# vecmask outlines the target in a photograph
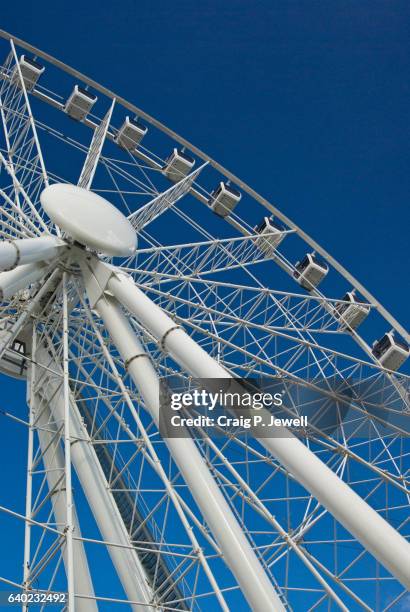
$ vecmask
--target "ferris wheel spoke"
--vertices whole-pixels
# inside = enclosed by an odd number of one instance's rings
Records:
[[[290,364],[288,361],[287,368],[275,366],[286,377],[290,377],[304,386],[310,387],[314,389],[322,396],[328,396],[328,401],[340,401],[358,412],[362,417],[362,421],[368,418],[367,406],[366,402],[370,400],[370,408],[372,409],[374,403],[371,397],[367,401],[366,396],[362,397],[360,393],[357,400],[352,406],[352,399],[356,398],[356,393],[349,394],[347,398],[344,394],[338,395],[337,388],[331,389],[331,393],[326,392],[323,386],[317,386],[306,380],[306,377],[300,378],[303,373],[296,370],[292,373],[289,369]],[[247,345],[242,342],[239,346],[222,339],[222,345],[229,346],[234,354],[241,352],[250,357],[256,363],[267,364],[271,369],[270,361],[268,361],[253,351],[247,350]],[[353,377],[355,373],[354,369],[350,368],[347,370],[335,370],[340,378],[340,385],[343,385],[342,393],[346,393],[346,382],[343,375]],[[389,415],[389,407],[385,399],[385,403],[379,407],[385,414],[384,418],[379,414],[374,415],[374,410],[371,411],[374,419],[386,426],[386,419]],[[188,322],[187,319],[181,319],[177,318],[184,325],[188,323],[192,328],[203,333],[203,330],[199,328],[191,321]],[[225,350],[224,355],[225,364],[229,366],[228,355]],[[214,341],[219,343],[221,336],[215,336]],[[232,366],[235,370],[239,364],[233,362]],[[354,431],[350,433],[350,437],[356,435]],[[299,352],[304,349],[303,345],[299,348]],[[278,355],[277,347],[275,347],[275,354]],[[207,348],[203,342],[201,342],[203,348]],[[253,369],[247,368],[250,373]],[[359,380],[361,377],[360,372],[358,374]],[[396,428],[399,432],[404,430]],[[361,364],[357,364],[356,370]],[[262,373],[266,376],[266,370]],[[210,335],[206,333],[205,338]],[[395,429],[394,423],[392,429]],[[355,388],[353,384],[353,392]],[[350,378],[347,378],[348,383]],[[351,388],[349,383],[349,390]],[[343,422],[341,426],[343,429]]]
[[[280,317],[283,321],[283,314],[278,306],[276,311],[267,312],[266,297],[262,292],[258,298],[249,298],[252,303],[252,307],[245,302],[238,305],[238,293],[231,298],[234,303],[230,308],[228,301],[213,292],[212,298],[217,297],[218,303],[214,298],[212,302],[220,309],[196,301],[194,297],[200,297],[200,292],[190,299],[183,298],[173,291],[171,298],[169,291],[149,286],[148,292],[161,298],[165,301],[170,301],[178,314],[178,303],[181,308],[189,306],[192,313],[190,317],[192,319],[195,312],[203,313],[205,321],[210,314],[216,324],[228,323],[245,326],[249,330],[254,329],[268,334],[277,336],[319,351],[325,351],[334,355],[336,351],[295,335],[290,335],[286,332],[295,330],[295,326],[289,326],[285,320],[281,325],[272,325],[271,322]],[[309,326],[296,327],[296,331],[309,331]],[[341,357],[355,361],[350,356],[342,353],[336,353]],[[143,289],[145,284],[136,283]],[[187,284],[181,287],[181,292]],[[209,292],[213,291],[211,285]],[[366,362],[356,360],[361,363]],[[263,320],[263,323],[257,322]]]
[[[269,290],[262,287],[256,287],[241,285],[210,279],[198,278],[175,274],[167,274],[162,271],[148,272],[144,269],[140,268],[134,270],[126,267],[119,268],[126,273],[132,272],[137,285],[148,290],[156,291],[160,295],[173,295],[173,287],[177,286],[190,288],[198,287],[198,291],[209,294],[214,303],[218,303],[223,310],[226,298],[242,300],[241,310],[245,311],[247,321],[252,320],[251,314],[263,299],[264,305],[263,315],[267,325],[282,322],[282,328],[313,334],[318,333],[332,333],[343,334],[342,330],[334,325],[334,321],[322,307],[322,300],[312,296],[307,297],[296,294],[292,294]],[[313,320],[318,318],[318,312],[324,322],[320,328],[315,328]],[[340,304],[341,300],[327,300],[327,304],[333,308]],[[247,304],[255,306],[248,313],[245,308]],[[260,308],[254,318],[256,319],[260,313]],[[148,282],[144,275],[153,280]],[[172,289],[167,284],[172,284]]]
[[[277,319],[282,319],[284,328],[292,329],[301,334],[308,334],[321,333],[329,330],[332,320],[329,314],[322,310],[320,303],[296,295],[293,306],[280,300],[280,294],[276,299],[275,292],[270,292],[262,287],[253,289],[254,294],[244,286],[238,286],[238,294],[249,300],[241,304],[241,311],[245,312],[248,320],[256,307],[254,299],[263,301],[263,312],[258,308],[258,315],[263,314],[267,325]],[[190,287],[198,284],[198,279],[194,277],[188,277],[177,274],[167,274],[163,271],[152,273],[152,283],[146,284],[144,276],[148,274],[145,266],[144,269],[140,268],[134,273],[139,286],[146,286],[154,291],[160,292],[159,279],[164,285],[164,294],[169,293],[170,288],[166,286],[167,278],[169,283],[174,282],[180,283],[184,282]],[[229,284],[213,280],[205,281],[201,279],[203,286],[208,287],[218,300],[221,300],[222,289],[229,289]],[[312,325],[312,314],[317,323],[318,317],[316,313],[321,310],[321,315],[324,322],[323,327],[315,329]],[[340,328],[334,328],[333,333],[340,333]],[[249,302],[250,313],[246,312],[246,307]],[[222,310],[225,304],[220,302],[219,306]],[[157,263],[154,255],[152,264]],[[130,271],[126,268],[122,268],[126,272]],[[291,299],[288,294],[287,301]],[[255,304],[250,306],[251,301]],[[176,269],[179,264],[175,264]],[[298,297],[303,298],[298,301]],[[335,308],[332,303],[331,308]]]
[[[26,83],[23,77],[19,61],[13,40],[11,38],[10,42],[15,64],[14,70],[15,70],[16,77],[18,76],[19,85],[23,93],[24,98],[25,110],[29,118],[31,131],[32,130],[38,157],[38,161],[45,187],[48,185],[48,178],[39,141],[35,124],[26,87]]]
[[[111,119],[116,100],[114,98],[108,111],[103,119],[95,130],[92,139],[78,182],[78,186],[86,189],[90,189],[100,158]]]
[[[162,269],[155,270],[146,269],[150,267],[154,268],[154,264],[144,262],[144,268],[135,268],[124,265],[117,266],[118,270],[130,275],[140,280],[143,274],[146,273],[148,278],[152,278],[155,280],[148,283],[145,278],[140,284],[148,287],[152,284],[164,283],[178,281],[184,281],[210,288],[223,288],[258,294],[263,294],[267,296],[275,296],[277,300],[281,300],[283,307],[298,314],[298,310],[303,309],[307,304],[311,304],[311,308],[316,309],[323,303],[333,306],[343,303],[343,300],[323,296],[305,295],[288,291],[282,291],[275,289],[269,288],[258,283],[252,285],[248,284],[231,282],[220,279],[207,279],[203,277],[198,277],[194,274],[177,274],[178,267],[182,262],[177,261],[171,264],[175,268],[175,273],[166,272]],[[152,253],[152,257],[163,247],[154,247],[146,253]]]
[[[270,516],[269,512],[266,507],[259,499],[255,498],[255,494],[253,492],[250,488],[237,473],[233,464],[226,460],[222,461],[224,466],[228,467],[229,471],[235,475],[236,479],[240,481],[243,491],[247,493],[248,498],[245,502],[250,503],[249,498],[253,499],[263,511],[266,515],[266,513]],[[298,544],[298,537],[297,535],[298,531],[296,530],[291,534],[286,534],[283,529],[280,534],[285,537],[287,542],[286,546],[293,542],[300,548]],[[218,451],[216,445],[205,436],[203,437],[205,444],[212,446],[219,458],[223,458],[222,452]],[[335,581],[335,584],[340,586],[338,578],[330,572],[326,574]],[[217,469],[216,471],[217,475],[226,481],[232,488],[233,484],[225,478],[223,476]],[[352,595],[354,599],[358,602],[361,600],[354,596],[354,595],[346,585],[344,591]],[[329,585],[325,582],[325,587],[330,593],[332,597],[333,591],[329,589]],[[305,527],[304,532],[305,535],[307,531]],[[280,529],[275,522],[276,528]],[[315,560],[313,555],[309,556]],[[337,595],[335,600],[338,600]],[[365,610],[367,609],[364,603]],[[308,564],[310,568],[310,561]],[[294,541],[293,538],[297,538]],[[235,490],[238,491],[237,487]],[[312,523],[309,524],[312,526]],[[305,543],[308,545],[308,542]]]
[[[333,470],[341,476],[343,475],[344,467],[344,463],[349,456],[352,459],[356,459],[356,456],[343,446],[334,442],[331,451],[337,453],[329,458],[335,463],[340,461],[341,456],[338,451],[343,451],[344,460],[340,462],[339,467],[331,466]],[[370,471],[373,471],[379,478],[379,482],[378,486],[386,479],[386,471],[382,472],[374,465],[370,463],[365,463],[362,458],[362,461]],[[399,487],[404,493],[408,493],[406,489],[402,487],[391,477],[388,477],[390,483],[394,486],[399,485]],[[314,515],[313,513],[306,524],[313,525],[311,520]],[[319,504],[314,511],[316,514],[320,509]],[[350,478],[349,484],[353,485],[355,484]],[[266,484],[262,483],[259,489],[266,486]],[[303,534],[306,534],[306,526],[303,529]],[[268,482],[272,474],[267,478],[266,482]],[[321,440],[316,440],[319,445]],[[296,536],[299,530],[295,531]],[[301,526],[303,528],[303,522]]]
[[[185,323],[197,331],[201,329],[199,320],[195,320],[193,316],[181,318],[178,314],[178,304],[183,307],[189,306],[192,311],[202,313],[204,323],[206,323],[208,316],[215,327],[214,340],[219,343],[224,343],[228,346],[233,346],[235,336],[239,329],[246,329],[249,336],[249,342],[241,345],[241,350],[246,354],[250,355],[250,351],[255,354],[255,358],[261,358],[265,363],[269,361],[270,357],[261,347],[255,352],[254,348],[263,340],[267,346],[274,339],[289,343],[296,350],[299,344],[301,350],[309,350],[320,372],[321,366],[316,356],[316,351],[325,356],[325,361],[331,368],[331,373],[340,377],[341,381],[348,382],[344,377],[343,372],[332,359],[336,356],[341,360],[347,359],[352,364],[366,364],[345,354],[337,353],[330,349],[294,335],[290,335],[281,330],[289,331],[287,327],[271,327],[267,321],[264,309],[260,312],[259,320],[263,318],[266,322],[262,324],[243,319],[235,311],[230,309],[226,301],[219,304],[220,310],[203,305],[199,299],[195,301],[179,297],[177,292],[172,292],[172,305],[175,309],[175,316],[181,323]],[[169,293],[152,288],[148,291],[162,298],[167,305],[169,298]],[[276,346],[274,351],[269,352],[275,354],[275,363],[270,367],[277,367],[280,352]],[[290,371],[291,362],[288,361],[281,366],[282,371]],[[252,330],[265,334],[258,340],[252,334]],[[206,336],[211,335],[206,326],[201,331]],[[347,374],[352,376],[353,372],[347,369]],[[227,335],[231,328],[234,335]],[[255,309],[257,304],[257,299],[254,303]],[[299,349],[299,358],[302,354]]]
[[[161,268],[163,275],[170,272],[169,262],[175,261],[177,265],[178,276],[193,275],[193,279],[214,273],[220,273],[237,268],[242,269],[249,266],[255,266],[270,259],[263,251],[258,249],[257,244],[260,239],[258,235],[252,234],[247,236],[222,239],[212,239],[205,241],[169,246],[160,246],[152,248],[140,248],[138,252],[139,260],[143,263],[140,272],[149,274],[150,267]],[[135,212],[131,217],[137,219],[144,208]],[[154,263],[150,263],[150,258]]]
[[[132,165],[132,169],[138,170],[142,175],[142,179],[137,177],[131,173],[129,167],[124,167],[122,160],[110,158],[103,156],[101,158],[101,163],[107,168],[116,192],[123,193],[127,193],[131,188],[134,195],[147,196],[151,197],[157,195],[158,195],[158,189],[146,174],[140,164],[136,163]],[[124,181],[124,185],[120,187],[118,181]],[[132,214],[132,210],[128,210],[129,214]]]
[[[131,211],[126,198],[128,194],[125,194],[123,190],[119,186],[118,182],[115,177],[113,172],[111,170],[109,164],[104,161],[102,163],[107,172],[114,187],[114,193],[119,197],[122,204],[127,213],[131,213]],[[135,192],[138,193],[140,192]]]
[[[132,164],[132,169],[142,172],[143,180],[137,178],[130,172],[128,167],[124,165],[124,161],[120,159],[106,156],[101,151],[98,161],[99,165],[105,168],[113,186],[113,190],[105,188],[98,191],[102,193],[113,193],[120,196],[126,194],[130,191],[130,184],[134,189],[130,192],[132,195],[151,196],[157,194],[158,190],[144,171],[144,167],[136,162]],[[89,146],[71,137],[67,138],[64,134],[44,122],[37,121],[37,127],[51,136],[61,144],[67,144],[74,150],[87,154],[89,150]],[[124,181],[128,187],[118,185],[120,180]],[[92,126],[95,131],[101,123]],[[112,135],[107,130],[106,139]],[[127,203],[126,208],[131,215],[131,213]],[[50,177],[54,176],[49,172]]]
[[[33,396],[33,414],[39,417],[36,421],[36,429],[39,439],[39,452],[36,458],[36,462],[43,461],[45,465],[46,475],[43,479],[43,484],[38,493],[36,503],[32,507],[27,517],[30,522],[48,501],[52,500],[53,513],[55,522],[61,530],[61,535],[56,541],[60,542],[62,555],[67,565],[67,554],[63,532],[66,519],[65,513],[67,508],[64,460],[59,444],[62,432],[56,429],[47,404],[40,400],[37,396]],[[90,595],[94,593],[89,572],[87,560],[81,540],[75,540],[73,554],[76,566],[81,568],[81,572],[76,574],[76,592],[85,593]],[[42,560],[49,555],[44,550],[43,540],[39,537],[37,547],[30,558],[30,550],[27,548],[27,563],[30,569],[25,576],[25,586],[31,588],[39,577],[39,572],[46,570],[46,566]],[[77,514],[73,505],[73,523],[77,536],[81,536]],[[51,514],[48,521],[53,524]],[[43,485],[47,483],[47,487],[45,490]],[[37,562],[38,571],[35,570]],[[35,470],[32,477],[35,478]],[[30,537],[34,539],[34,533]],[[54,547],[50,551],[54,553]]]
[[[207,164],[206,163],[186,177],[182,179],[164,192],[158,195],[144,206],[128,216],[128,218],[135,230],[139,232],[156,219],[170,209],[182,198],[188,193],[193,183],[199,175],[202,170]]]
[[[150,177],[149,170],[152,170],[152,165],[148,165],[145,163],[141,163],[141,159],[134,155],[132,151],[127,151],[130,159],[132,160],[132,166],[137,170],[139,174],[141,174],[146,182],[151,188],[153,193],[158,193],[158,190],[156,186],[154,181]],[[162,163],[158,169],[156,170],[162,170]],[[121,162],[117,162],[120,164],[121,166]],[[126,163],[130,163],[129,161]]]
[[[14,186],[16,202],[22,209],[20,202],[20,194],[25,202],[27,214],[40,225],[43,229],[47,228],[35,207],[41,190],[48,185],[48,178],[33,116],[26,88],[26,84],[22,74],[13,41],[11,41],[12,50],[2,70],[3,81],[0,90],[0,108],[6,145],[8,160],[1,154],[0,159],[6,170],[10,175]]]
[[[2,208],[2,218],[0,222],[0,225],[10,229],[10,235],[12,236],[17,232],[19,236],[23,237],[41,235],[41,230],[36,226],[28,215],[18,206],[15,203],[5,191],[1,189],[0,194],[4,201]],[[10,208],[11,213],[6,209],[6,205]],[[4,218],[5,218],[13,225],[9,225]]]
[[[341,383],[347,384],[347,389],[355,392],[350,396],[341,394],[330,388],[328,392],[323,386],[318,386],[314,381],[314,377],[302,376],[303,372],[293,371],[283,366],[290,364],[279,365],[276,360],[273,364],[271,359],[254,350],[254,342],[252,341],[249,345],[241,343],[240,345],[227,338],[223,337],[222,334],[215,335],[211,331],[205,330],[197,324],[188,319],[180,317],[176,315],[175,319],[182,324],[186,325],[199,334],[203,334],[208,338],[212,338],[214,342],[222,344],[236,353],[241,353],[246,357],[259,364],[266,367],[268,372],[275,372],[294,380],[298,383],[311,388],[333,400],[337,400],[349,405],[353,402],[356,406],[355,397],[357,396],[354,385],[350,386],[348,378],[344,379],[343,370],[333,368],[331,374],[339,374]],[[297,338],[291,337],[276,331],[275,334],[279,337],[283,337],[297,346],[299,343]],[[341,354],[339,356],[351,360],[357,365],[356,360],[347,355]],[[391,426],[405,435],[405,431],[393,424]],[[287,352],[297,350],[289,347],[283,350],[283,355]],[[368,364],[364,361],[357,364],[373,367],[373,364]],[[305,344],[309,347],[309,343],[305,341],[302,345],[303,350],[306,350]],[[271,342],[271,334],[266,334],[267,341]],[[373,414],[373,417],[384,422],[378,416]],[[276,348],[274,352],[276,356],[280,353]],[[315,364],[318,364],[316,357]],[[352,370],[348,370],[349,375]],[[268,373],[264,371],[264,376]],[[389,411],[388,407],[384,410]],[[313,348],[317,348],[316,344]],[[360,396],[358,400],[360,403]]]
[[[15,173],[13,166],[5,158],[0,151],[0,162],[12,179],[16,195],[17,203],[19,202],[19,194],[21,194],[26,206],[22,207],[21,216],[28,216],[34,225],[36,222],[44,231],[49,232],[48,228],[35,206],[31,198],[28,194]]]

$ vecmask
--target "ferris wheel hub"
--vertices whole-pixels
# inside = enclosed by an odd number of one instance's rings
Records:
[[[130,256],[136,251],[137,238],[134,230],[130,222],[118,209],[105,199],[92,191],[71,184],[56,183],[43,190],[40,197],[42,206],[52,221],[75,240],[96,251],[113,256]]]

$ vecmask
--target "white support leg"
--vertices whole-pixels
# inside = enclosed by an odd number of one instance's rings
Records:
[[[32,466],[33,462],[34,432],[33,424],[34,418],[34,405],[35,405],[33,385],[35,377],[35,364],[32,363],[29,373],[29,383],[27,386],[27,400],[29,415],[28,444],[27,461],[26,494],[26,503],[25,514],[26,518],[25,527],[24,550],[23,573],[23,583],[26,587],[28,583],[30,571],[31,543],[31,525],[30,521],[32,517]],[[32,339],[32,350],[35,351],[36,341],[36,334],[33,330]],[[27,612],[29,605],[23,604],[23,612]]]
[[[73,508],[72,489],[71,466],[71,447],[70,424],[70,395],[69,382],[68,359],[68,319],[67,296],[67,274],[65,271],[63,274],[63,391],[64,413],[64,448],[66,493],[65,497],[66,503],[66,525],[65,529],[66,541],[66,568],[68,591],[68,608],[69,612],[75,612],[74,560],[73,553]]]
[[[55,434],[55,427],[49,407],[45,401],[41,402],[38,397],[33,397],[34,407],[33,406],[34,416],[38,416],[35,425],[38,435],[40,447],[47,477],[48,489],[53,491],[58,485],[58,481],[64,470],[64,456],[61,447],[55,448],[53,441]],[[98,608],[94,596],[94,590],[83,542],[78,539],[73,539],[74,587],[75,593],[84,595],[91,599],[77,598],[75,609],[79,612],[97,612]],[[65,491],[61,490],[52,496],[53,514],[59,527],[66,524],[66,500]],[[77,538],[81,536],[79,521],[73,505],[72,520],[73,532]],[[63,556],[67,574],[68,572],[68,563],[67,552],[64,551]],[[65,488],[65,482],[59,486]]]
[[[4,240],[0,242],[0,270],[5,271],[14,270],[16,267],[37,262],[44,262],[54,260],[60,257],[69,247],[61,240],[53,236],[41,236],[43,237],[17,239],[11,240]]]
[[[48,490],[52,491],[56,489],[61,474],[64,470],[64,459],[61,447],[53,445],[53,441],[56,431],[56,426],[52,419],[50,409],[46,402],[42,402],[35,392],[36,382],[36,363],[33,359],[28,372],[28,389],[29,421],[28,462],[26,508],[26,518],[31,519],[32,497],[32,475],[33,443],[34,429],[37,432],[48,484]],[[94,598],[94,590],[84,546],[81,540],[75,539],[73,543],[73,562],[76,569],[74,576],[74,591],[89,596],[89,599],[79,599],[76,603],[77,612],[97,612],[97,606]],[[51,497],[55,522],[60,526],[66,523],[66,483],[62,482],[61,491]],[[24,580],[24,584],[28,584],[30,572],[30,545],[31,525],[27,521],[25,529]],[[77,537],[81,537],[81,532],[77,515],[73,504],[72,517],[73,531]],[[33,326],[32,343],[32,354],[36,355],[37,334]],[[63,551],[64,561],[67,573],[68,562],[67,551]]]
[[[103,539],[117,546],[106,546],[127,597],[131,601],[140,603],[130,605],[135,612],[152,612],[152,606],[149,605],[152,600],[152,592],[148,585],[146,576],[137,554],[131,543],[127,532],[97,457],[92,446],[86,429],[83,423],[77,406],[71,393],[70,398],[70,426],[71,436],[77,440],[71,447],[71,460]],[[62,370],[56,358],[52,353],[52,344],[50,342],[37,347],[36,355],[38,387],[43,399],[48,402],[52,411],[53,419],[60,422],[64,421],[64,399],[62,385]]]
[[[200,510],[218,543],[223,553],[225,561],[235,576],[242,591],[252,609],[258,612],[285,610],[270,580],[261,565],[228,504],[208,469],[193,440],[189,437],[176,439],[170,438],[164,439]],[[158,426],[159,419],[159,398],[160,394],[158,377],[150,360],[115,300],[104,295],[97,303],[96,307],[114,343],[118,349],[124,362],[128,364],[128,370],[139,390],[146,406]]]
[[[287,431],[284,437],[261,438],[260,442],[340,523],[387,569],[406,587],[410,589],[410,544],[385,520],[327,466],[295,436]],[[106,286],[127,309],[134,314],[141,323],[187,372],[198,378],[231,378],[230,374],[201,348],[186,332],[175,324],[170,317],[138,288],[134,284],[130,278],[122,274],[113,274],[107,281]]]

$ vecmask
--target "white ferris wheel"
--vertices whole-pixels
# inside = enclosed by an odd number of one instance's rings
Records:
[[[410,335],[354,277],[277,208],[205,154],[146,113],[60,61],[1,31],[0,142],[0,369],[13,385],[26,380],[27,404],[18,412],[1,410],[3,437],[12,423],[19,433],[15,451],[27,455],[25,476],[13,486],[24,493],[25,507],[9,501],[2,486],[0,498],[1,529],[14,544],[0,577],[0,588],[23,592],[22,609],[43,609],[47,602],[32,595],[67,593],[59,609],[85,611],[126,609],[141,610],[400,610],[410,588],[409,379],[405,372]],[[213,438],[197,424],[179,438],[161,436],[159,382],[171,376],[189,385],[196,379],[264,378],[302,385],[318,393],[323,406],[339,416],[337,427],[312,426],[304,435],[283,431],[283,436],[259,437],[232,429]],[[288,404],[288,413],[301,414],[306,407],[303,399]]]

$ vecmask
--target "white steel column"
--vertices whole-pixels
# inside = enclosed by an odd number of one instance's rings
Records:
[[[63,377],[64,420],[64,445],[65,473],[66,493],[65,497],[66,503],[66,525],[65,529],[66,547],[66,567],[68,591],[68,608],[69,612],[74,612],[75,608],[74,566],[73,551],[73,507],[72,490],[71,467],[71,448],[70,425],[70,398],[69,381],[68,358],[68,319],[67,296],[67,273],[63,272],[63,277]]]
[[[128,599],[139,604],[131,604],[132,609],[136,612],[152,612],[152,606],[146,604],[152,603],[152,592],[148,585],[146,576],[137,554],[131,543],[119,512],[82,420],[72,394],[70,394],[70,429],[72,438],[76,440],[71,449],[71,459],[92,513],[104,540],[116,546],[106,546]],[[64,420],[64,399],[61,381],[62,377],[62,371],[60,366],[52,352],[52,343],[48,341],[46,347],[44,344],[37,347],[36,355],[38,388],[44,400],[48,402],[54,419],[60,422]]]
[[[169,479],[155,450],[149,435],[145,430],[128,391],[102,335],[95,323],[90,312],[87,312],[87,317],[93,328],[103,353],[109,365],[131,414],[137,425],[153,463],[152,466],[162,480],[167,491],[174,505],[181,522],[185,529],[192,546],[196,553],[207,577],[214,591],[223,612],[230,612],[219,586],[210,568],[207,560],[183,509],[172,483]],[[82,304],[86,310],[88,310],[82,298],[80,298]]]
[[[165,438],[166,443],[204,518],[222,550],[225,561],[235,576],[247,601],[255,612],[264,612],[285,610],[274,588],[219,488],[209,471],[191,436],[185,438]],[[158,377],[152,364],[116,301],[108,296],[102,296],[97,302],[96,307],[113,341],[116,346],[143,398],[146,407],[150,412],[157,425],[159,421],[159,401],[160,393]]]
[[[284,437],[260,438],[260,443],[281,462],[288,471],[353,535],[360,541],[365,548],[405,586],[410,588],[410,544],[384,519],[359,496],[295,436],[290,431],[284,431]],[[135,286],[131,278],[123,274],[112,274],[106,281],[106,286],[129,311],[133,313],[140,322],[187,372],[198,378],[232,378],[232,376],[205,351],[159,307]]]
[[[24,550],[23,573],[23,583],[26,587],[28,583],[30,571],[31,543],[31,525],[30,521],[32,517],[32,471],[34,439],[33,420],[34,422],[34,391],[33,387],[35,379],[35,364],[33,360],[28,375],[29,384],[27,386],[27,402],[29,414],[28,444],[27,459],[26,494],[26,501],[25,514],[26,518],[25,527]],[[33,326],[32,343],[32,352],[35,353],[36,341],[36,334],[35,329]],[[28,606],[26,602],[23,606],[23,612],[28,611]]]
[[[38,396],[33,395],[33,416],[36,420],[34,426],[37,432],[48,483],[48,490],[53,491],[60,487],[51,498],[55,520],[59,528],[66,523],[66,501],[65,490],[65,482],[58,482],[65,468],[62,448],[54,442],[56,431],[56,426],[46,399],[42,401]],[[97,612],[98,608],[94,596],[94,591],[85,550],[81,537],[81,531],[78,517],[73,504],[73,516],[72,521],[74,533],[76,537],[73,541],[74,577],[74,587],[76,595],[81,594],[88,598],[76,598],[76,612]],[[67,568],[67,552],[66,549],[63,553],[65,567]]]
[[[0,241],[0,270],[7,271],[13,270],[18,266],[40,262],[55,260],[61,256],[69,247],[61,240],[53,236],[40,236],[42,237],[5,240]]]
[[[56,433],[56,426],[52,421],[50,409],[47,402],[42,402],[35,391],[36,383],[36,363],[34,358],[28,370],[28,402],[30,414],[29,421],[30,421],[26,504],[26,518],[31,519],[32,491],[32,466],[34,429],[37,431],[43,461],[46,474],[49,491],[55,491],[61,474],[64,470],[64,461],[62,449],[59,444],[53,443]],[[97,612],[97,606],[94,598],[94,591],[83,542],[77,538],[73,543],[73,553],[75,570],[74,577],[74,584],[75,592],[88,596],[90,599],[79,599],[76,603],[76,609],[80,612]],[[65,482],[63,481],[59,490],[51,497],[55,521],[58,526],[64,525],[66,521],[66,503]],[[29,580],[30,544],[31,527],[30,523],[26,521],[25,530],[24,585]],[[72,518],[73,530],[77,537],[81,537],[80,527],[74,504]],[[33,325],[32,343],[31,354],[36,355],[37,333]],[[65,566],[67,567],[67,550],[63,554]]]

